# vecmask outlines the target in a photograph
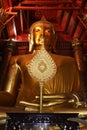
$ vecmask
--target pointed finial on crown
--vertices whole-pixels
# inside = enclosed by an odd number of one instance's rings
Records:
[[[41,21],[46,21],[46,19],[44,15],[41,17]]]

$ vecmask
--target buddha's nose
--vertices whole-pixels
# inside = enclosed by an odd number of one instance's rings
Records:
[[[44,36],[45,35],[45,31],[44,26],[41,30],[41,35]]]
[[[46,36],[45,35],[44,29],[41,33],[41,36],[44,40]]]
[[[41,35],[40,40],[43,44],[45,40],[45,36],[43,35]]]

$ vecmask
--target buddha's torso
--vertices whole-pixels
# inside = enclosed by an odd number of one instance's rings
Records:
[[[52,94],[65,93],[69,93],[69,94],[79,90],[79,82],[77,81],[79,77],[76,75],[78,75],[75,64],[74,59],[70,57],[55,55],[56,54],[51,54],[52,57],[57,67],[57,71],[55,75],[52,79],[46,81],[45,80],[44,87],[43,93],[46,94]],[[29,54],[25,56],[21,56],[17,58],[17,63],[20,68],[21,72],[21,85],[18,96],[17,101],[18,102],[22,100],[26,101],[30,101],[35,100],[35,96],[38,95],[39,95],[40,85],[39,87],[39,82],[35,79],[33,79],[30,75],[28,71],[27,64],[30,64],[28,63],[32,61],[31,60],[34,56],[34,54]]]

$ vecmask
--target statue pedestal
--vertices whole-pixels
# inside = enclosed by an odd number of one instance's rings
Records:
[[[57,130],[55,129],[60,130],[67,130],[71,129],[76,130],[80,130],[79,127],[78,123],[77,123],[73,121],[69,121],[66,119],[70,118],[77,117],[78,114],[72,114],[68,113],[70,114],[66,113],[68,114],[61,113],[57,114],[59,113],[54,114],[50,113],[52,114],[48,113],[7,113],[8,117],[9,117],[6,124],[6,130],[11,130],[15,128],[15,129],[20,130],[26,130],[24,129],[29,130]]]

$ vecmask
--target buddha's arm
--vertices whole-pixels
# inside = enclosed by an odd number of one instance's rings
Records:
[[[20,73],[18,65],[15,63],[14,64],[10,64],[8,70],[5,80],[4,86],[3,87],[3,91],[0,91],[0,96],[3,98],[0,98],[0,106],[11,106],[15,104],[16,99],[18,92],[20,80],[19,79],[20,76],[19,75]]]
[[[86,92],[87,93],[86,83],[87,81],[87,74],[86,63],[84,59],[84,55],[83,50],[82,43],[79,43],[81,42],[77,39],[74,39],[72,44],[73,48],[74,56],[78,70],[79,71],[80,79],[82,83],[81,82],[83,89],[84,87],[85,94],[87,95]],[[86,96],[85,98],[87,98],[87,96]],[[87,100],[87,99],[86,99],[86,100]]]
[[[74,80],[73,85],[72,94],[75,98],[76,99],[75,102],[76,100],[75,104],[76,106],[74,107],[79,107],[80,106],[84,107],[85,103],[85,90],[83,85],[83,81],[81,80],[79,72],[76,65],[75,64],[74,71]]]

